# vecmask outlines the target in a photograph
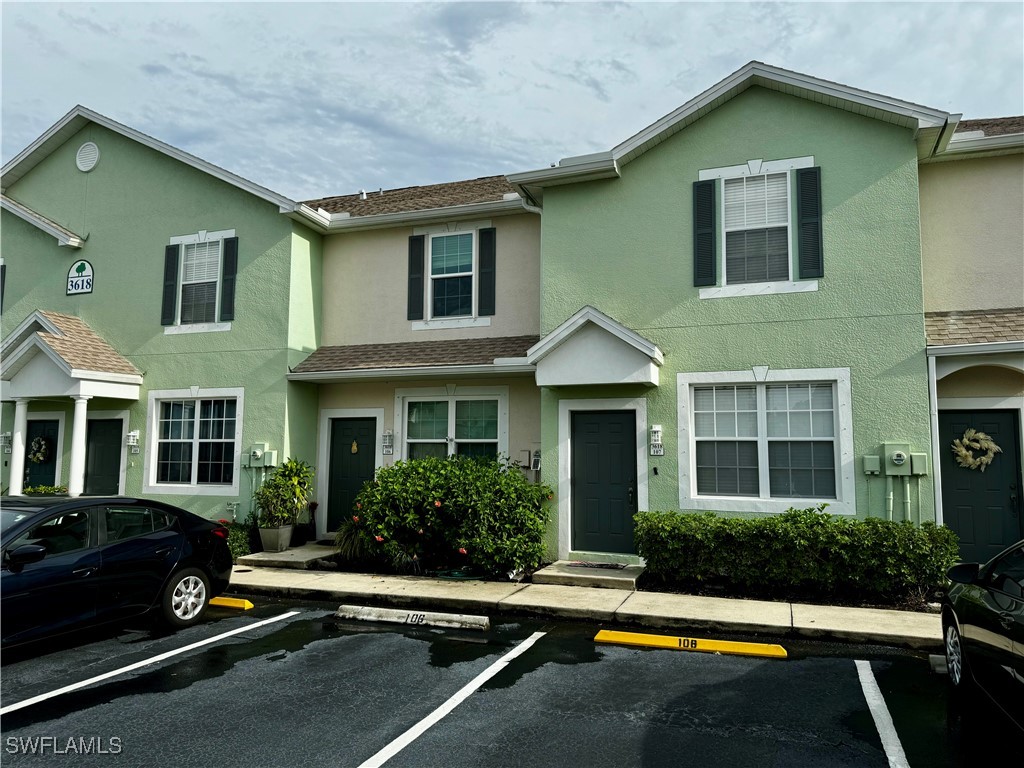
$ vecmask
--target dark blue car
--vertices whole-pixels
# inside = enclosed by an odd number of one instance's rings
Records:
[[[973,689],[980,690],[992,700],[1024,731],[1024,539],[1002,552],[985,564],[961,563],[952,567],[946,574],[952,583],[944,600],[942,618],[946,657],[950,682],[956,694],[961,697]]]
[[[5,646],[94,625],[120,621],[154,612],[175,628],[197,623],[211,600],[227,588],[232,566],[226,527],[165,503],[133,498],[21,498],[0,499],[0,635]]]

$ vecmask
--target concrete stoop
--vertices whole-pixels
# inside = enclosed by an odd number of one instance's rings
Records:
[[[314,561],[329,557],[337,553],[338,549],[332,546],[313,543],[308,543],[297,547],[293,547],[281,552],[261,552],[239,557],[235,567],[291,568],[296,569],[309,569],[313,567]]]
[[[559,560],[533,573],[531,583],[616,589],[635,591],[638,578],[645,568],[639,565],[628,565],[622,568],[606,567],[602,564],[587,565],[575,561]]]

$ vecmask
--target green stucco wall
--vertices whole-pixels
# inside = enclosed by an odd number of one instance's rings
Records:
[[[650,509],[674,509],[679,507],[676,373],[749,370],[757,364],[777,369],[849,367],[851,375],[857,515],[885,515],[881,480],[865,481],[859,457],[877,452],[882,441],[908,441],[915,451],[929,452],[929,418],[922,295],[920,230],[916,147],[910,130],[755,86],[624,166],[618,179],[553,187],[545,191],[542,225],[542,336],[589,303],[658,345],[666,356],[658,387],[647,389],[648,422],[664,425],[665,457],[650,458]],[[738,165],[752,159],[772,160],[809,156],[821,167],[825,271],[817,292],[700,300],[692,278],[692,185],[700,170]],[[542,397],[544,481],[557,482],[558,398],[622,396],[596,389],[559,388]],[[930,476],[912,485],[914,514],[920,506],[923,520],[934,517]]]
[[[4,211],[2,245],[7,271],[2,329],[5,336],[37,308],[79,316],[144,373],[144,382],[139,401],[89,401],[90,411],[130,408],[130,429],[140,429],[142,453],[129,456],[125,492],[140,495],[143,484],[143,458],[151,437],[146,434],[147,393],[152,390],[223,387],[245,388],[242,447],[264,441],[283,455],[298,451],[311,461],[315,455],[315,405],[302,407],[285,378],[288,368],[317,346],[319,307],[318,283],[309,277],[319,272],[320,238],[279,213],[276,206],[98,125],[89,124],[7,190],[7,195],[89,239],[81,249],[58,248],[54,239]],[[236,312],[230,331],[165,335],[160,319],[164,249],[171,237],[233,228],[240,242],[235,298]],[[164,500],[210,516],[224,516],[227,501],[242,501],[240,515],[248,510],[248,470],[243,468],[238,497],[161,495]],[[89,259],[95,271],[95,286],[91,295],[65,296],[65,277],[76,259]],[[63,477],[66,484],[70,449],[71,399],[64,402],[32,402],[29,412],[66,410]],[[94,141],[100,149],[100,162],[90,173],[81,173],[75,166],[75,153],[84,141]],[[13,421],[13,406],[5,403],[2,416],[6,431]],[[2,485],[9,484],[5,462]]]

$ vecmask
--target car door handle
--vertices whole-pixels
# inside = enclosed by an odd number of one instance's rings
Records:
[[[98,568],[90,566],[72,570],[72,575],[80,577],[85,577],[94,573]]]
[[[158,549],[154,551],[154,555],[159,558],[163,557],[172,551],[172,547],[168,546],[164,547]]]
[[[999,621],[1002,626],[1006,629],[1011,629],[1014,624],[1014,619],[1012,615],[1004,612],[999,614]]]

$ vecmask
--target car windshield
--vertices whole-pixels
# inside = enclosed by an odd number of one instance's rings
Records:
[[[0,510],[0,533],[5,532],[20,521],[32,516],[39,511],[40,507],[20,507],[17,509],[6,509]]]

